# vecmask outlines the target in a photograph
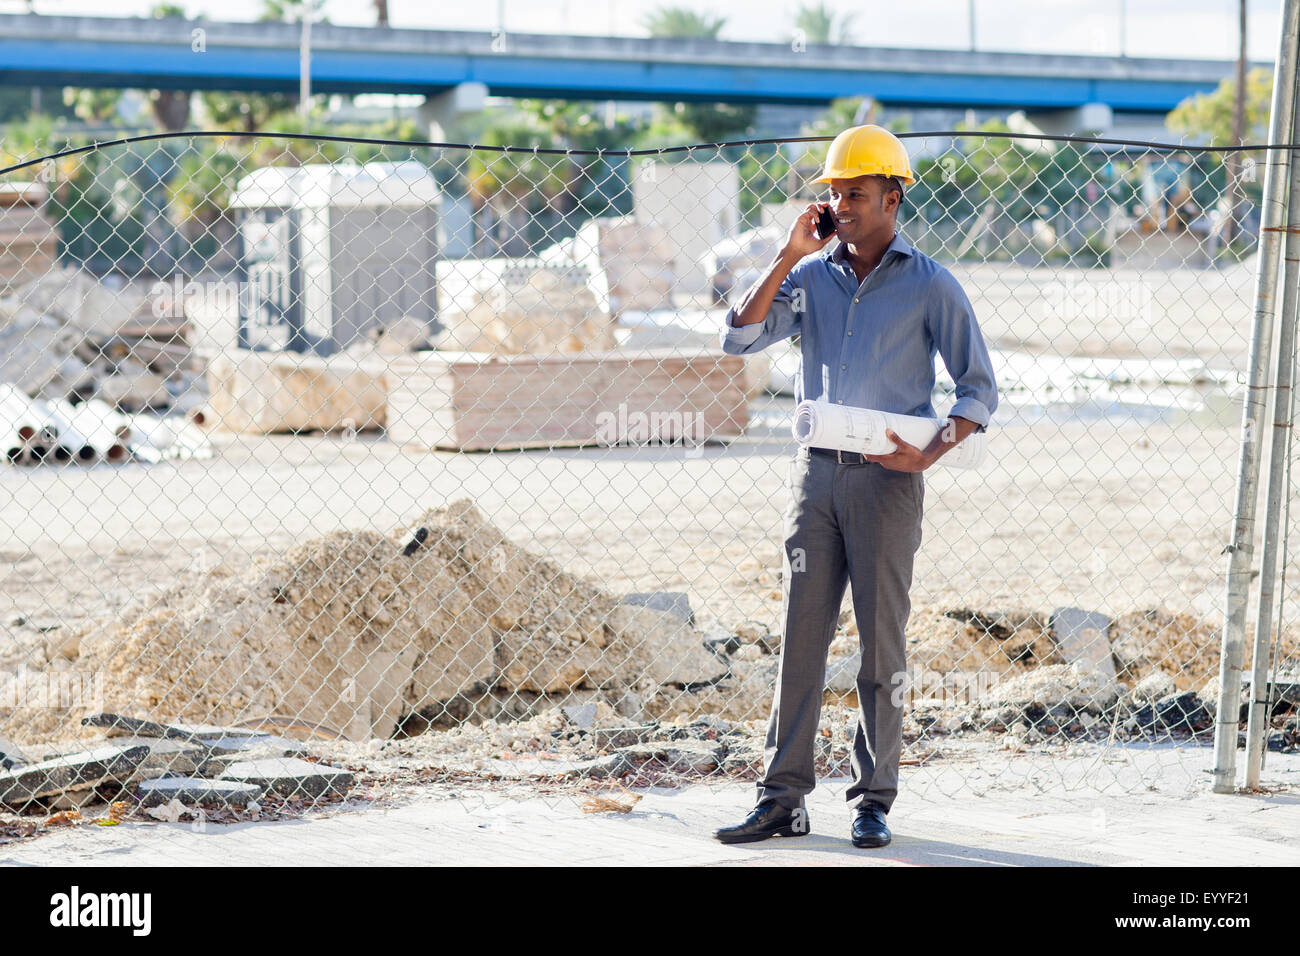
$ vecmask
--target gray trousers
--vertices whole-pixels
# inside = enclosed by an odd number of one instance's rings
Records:
[[[856,683],[860,708],[851,759],[853,781],[846,795],[850,804],[877,802],[888,812],[897,795],[903,709],[901,705],[905,659],[905,626],[909,615],[913,560],[921,541],[924,485],[922,474],[893,471],[875,463],[841,464],[801,449],[789,465],[791,499],[784,519],[783,640],[778,675],[766,738],[763,775],[758,785],[758,802],[772,801],[789,808],[801,807],[815,784],[814,758],[829,646],[835,631],[846,584],[850,585],[862,656]]]

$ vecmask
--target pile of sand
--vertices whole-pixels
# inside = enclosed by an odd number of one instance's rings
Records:
[[[127,610],[119,619],[82,629],[71,665],[78,673],[102,676],[102,700],[77,700],[69,710],[25,705],[0,715],[0,729],[13,738],[57,740],[78,736],[80,717],[99,709],[157,720],[229,725],[273,714],[336,730],[350,739],[391,736],[401,716],[475,688],[549,692],[588,687],[636,687],[652,693],[664,684],[693,684],[721,677],[727,664],[704,647],[701,635],[664,612],[619,604],[616,596],[511,542],[464,498],[386,534],[369,530],[336,532],[235,569],[224,567],[188,576],[160,595]]]

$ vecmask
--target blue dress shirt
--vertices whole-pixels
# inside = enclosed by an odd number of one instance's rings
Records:
[[[984,431],[999,400],[989,355],[969,300],[955,277],[935,260],[914,249],[897,232],[879,263],[860,284],[845,259],[843,242],[801,260],[784,280],[764,321],[736,328],[736,308],[729,309],[720,339],[724,353],[749,354],[799,334],[802,365],[795,389],[796,400],[809,399],[917,416],[937,417],[931,398],[935,385],[934,359],[937,351],[956,385],[956,400],[948,414],[972,420]]]

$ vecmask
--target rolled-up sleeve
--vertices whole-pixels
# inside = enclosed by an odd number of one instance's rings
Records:
[[[931,286],[926,318],[932,340],[955,384],[955,403],[948,414],[977,422],[980,431],[985,431],[998,404],[998,393],[990,356],[970,302],[957,279],[943,270]]]
[[[737,327],[735,323],[737,312],[734,306],[727,310],[724,329],[720,332],[720,346],[726,354],[746,354],[759,351],[775,343],[789,338],[799,332],[801,312],[795,308],[796,297],[803,295],[796,285],[793,270],[782,283],[764,320],[744,326]]]

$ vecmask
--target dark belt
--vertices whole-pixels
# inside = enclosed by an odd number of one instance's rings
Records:
[[[861,453],[814,447],[809,447],[810,454],[829,459],[840,464],[864,464],[869,462]]]

